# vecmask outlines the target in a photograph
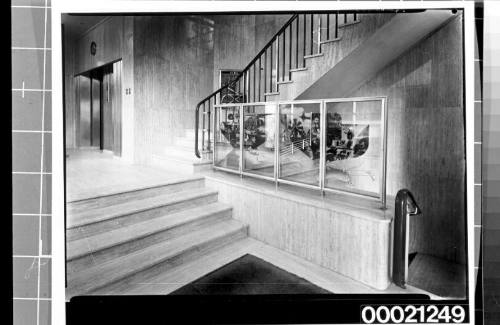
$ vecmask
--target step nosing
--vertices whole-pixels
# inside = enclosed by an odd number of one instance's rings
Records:
[[[218,191],[214,190],[208,191],[201,191],[197,193],[190,196],[189,195],[183,196],[167,202],[161,202],[153,204],[147,204],[146,206],[134,209],[126,209],[123,211],[112,214],[91,220],[90,222],[75,222],[66,229],[72,229],[74,228],[101,222],[118,218],[123,217],[134,214],[139,213],[158,208],[184,202],[189,200],[196,199],[218,194]],[[182,192],[178,192],[173,194],[165,195],[166,196],[176,195]],[[181,191],[184,192],[189,192],[187,191]]]
[[[113,242],[111,241],[106,245],[99,246],[93,247],[92,251],[89,251],[82,253],[72,255],[68,253],[67,261],[72,261],[91,254],[104,250],[119,246],[126,243],[131,241],[143,239],[155,234],[174,229],[180,227],[188,225],[197,221],[211,217],[221,217],[217,215],[231,210],[232,210],[232,207],[224,207],[213,211],[202,213],[194,217],[183,220],[176,223],[168,224],[163,227],[155,228],[152,227],[149,231],[139,232],[135,236],[127,237],[126,239]],[[122,229],[134,227],[137,224],[133,224],[123,228],[119,228],[120,230]],[[78,240],[79,241],[84,241],[86,238]],[[99,237],[99,234],[93,237]],[[170,217],[170,215],[166,215],[166,217]],[[117,234],[121,233],[118,230]],[[151,222],[153,225],[154,227],[154,222]],[[179,237],[175,237],[171,239],[178,238]],[[123,238],[122,236],[117,238]]]
[[[220,233],[214,234],[210,231],[215,227],[210,227],[204,230],[185,235],[186,236],[190,236],[197,239],[193,241],[190,245],[186,246],[154,259],[148,259],[143,263],[133,263],[130,265],[137,266],[129,269],[121,268],[122,272],[111,273],[113,274],[107,282],[104,278],[93,287],[86,290],[85,292],[89,292],[119,281],[159,264],[175,258],[189,251],[197,248],[204,244],[209,244],[214,241],[237,233],[243,230],[245,226],[241,224],[233,224],[232,229],[220,231]],[[125,257],[127,259],[131,261],[138,259],[142,256],[150,255],[155,251],[168,243],[170,241],[166,241],[146,248],[137,252],[135,252]],[[102,269],[102,264],[101,267],[93,267],[86,270],[84,275],[80,277],[82,284],[89,275],[92,274],[92,271]],[[104,267],[105,270],[98,273],[103,274],[107,272],[113,272],[115,268],[110,266],[113,261],[110,261],[107,269]],[[200,233],[208,233],[210,237],[201,240],[195,235]],[[72,281],[72,279],[68,279],[68,283]],[[72,288],[78,289],[78,285]],[[121,259],[122,263],[125,259]]]
[[[79,203],[84,201],[91,200],[99,198],[103,198],[111,196],[120,195],[130,193],[138,192],[146,190],[176,185],[203,180],[205,178],[200,176],[201,177],[196,177],[184,179],[176,180],[171,182],[167,181],[164,183],[147,185],[143,187],[139,187],[131,189],[119,190],[115,192],[100,195],[85,197],[87,198],[77,199],[72,201],[68,201],[68,205],[69,204]]]

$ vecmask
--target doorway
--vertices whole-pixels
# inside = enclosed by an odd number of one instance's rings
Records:
[[[78,148],[83,149],[87,148],[112,152],[115,156],[121,156],[121,71],[122,67],[121,60],[88,71],[79,75],[75,76],[77,113],[76,138],[76,143]]]

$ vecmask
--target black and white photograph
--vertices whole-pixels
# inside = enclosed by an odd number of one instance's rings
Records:
[[[228,12],[102,12],[65,12],[61,14],[65,244],[65,300],[80,296],[224,295],[421,294],[435,300],[469,300],[470,246],[467,173],[469,132],[466,127],[465,9],[450,8],[365,9]]]

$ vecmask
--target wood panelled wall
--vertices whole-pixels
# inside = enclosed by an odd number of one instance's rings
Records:
[[[412,219],[412,235],[409,250],[431,255],[460,263],[466,263],[465,193],[464,123],[463,87],[462,18],[460,15],[419,43],[349,96],[388,96],[388,151],[387,190],[389,195],[395,195],[399,189],[408,188],[414,195],[424,214]]]
[[[64,109],[65,127],[65,142],[66,148],[74,148],[78,145],[76,143],[77,137],[77,123],[78,119],[76,105],[77,105],[76,90],[76,86],[77,86],[74,74],[76,62],[76,39],[75,39],[69,35],[65,35],[63,48],[64,54],[64,93],[65,105]]]
[[[219,190],[219,200],[233,206],[233,217],[249,225],[249,235],[254,238],[363,283],[380,290],[386,290],[390,282],[391,211],[367,210],[361,207],[349,205],[344,202],[326,202],[320,199],[284,191],[276,191],[273,184],[243,180],[241,184],[233,179],[225,180],[226,177],[215,175],[206,177],[206,186]]]
[[[194,113],[197,102],[212,92],[213,54],[213,20],[200,16],[154,17],[148,16],[134,17],[134,82],[136,86],[134,106],[135,116],[135,161],[142,163],[148,163],[155,155],[160,157],[167,153],[168,145],[172,143],[174,136],[182,136],[185,129],[194,129]]]
[[[123,32],[124,17],[117,16],[115,17],[110,17],[102,21],[82,36],[77,41],[77,58],[76,73],[80,73],[106,64],[122,58],[123,46],[124,41]],[[95,42],[97,46],[97,50],[94,56],[90,54],[90,47],[92,42]]]
[[[213,69],[214,76],[213,85],[215,90],[219,88],[219,73],[221,69],[239,70],[245,68],[256,55],[285,23],[290,19],[291,15],[223,15],[214,17],[214,65]]]

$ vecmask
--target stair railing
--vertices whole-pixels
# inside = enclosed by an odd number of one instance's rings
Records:
[[[408,256],[409,254],[410,216],[421,215],[421,210],[417,204],[411,192],[405,188],[398,191],[395,200],[395,210],[393,236],[393,255],[392,278],[393,282],[398,286],[405,288],[408,276],[408,269],[409,263]]]
[[[291,82],[292,78],[292,72],[306,69],[306,59],[321,54],[321,44],[339,39],[339,27],[358,22],[356,13],[334,12],[335,13],[307,14],[294,14],[280,29],[263,48],[238,75],[235,79],[206,97],[197,104],[195,112],[195,155],[201,159],[203,153],[210,153],[212,149],[211,136],[211,112],[214,105],[233,102],[237,103],[264,102],[269,96],[278,95],[280,85]],[[227,97],[223,97],[223,91],[229,88],[235,95],[231,97],[233,101],[226,101]],[[201,153],[199,147],[201,141]]]

